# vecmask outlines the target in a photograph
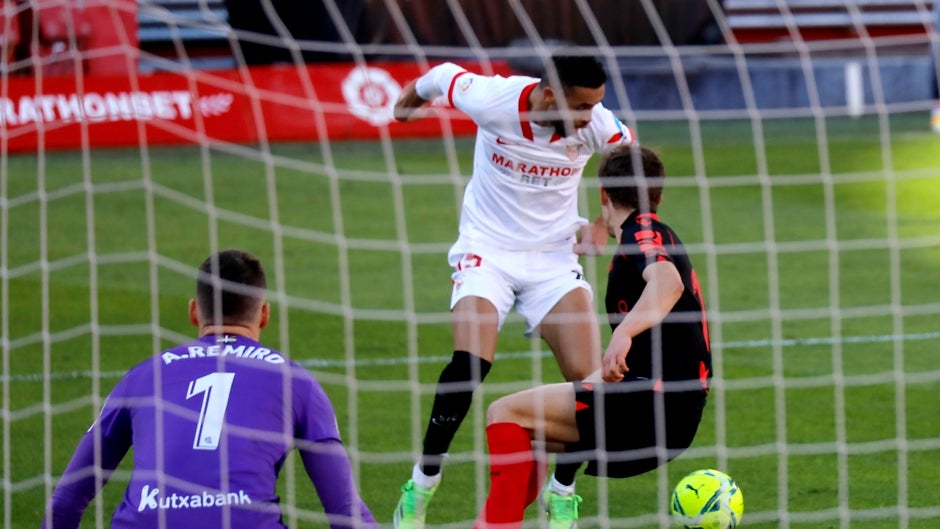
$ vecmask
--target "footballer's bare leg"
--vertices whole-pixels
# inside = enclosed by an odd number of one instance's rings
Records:
[[[499,327],[498,311],[493,303],[481,297],[467,296],[457,301],[452,311],[452,322],[454,338],[454,350],[450,363],[443,369],[439,378],[434,402],[424,441],[421,469],[429,477],[439,473],[443,455],[448,451],[451,442],[471,406],[473,393],[487,375],[494,359]]]
[[[567,293],[552,309],[540,325],[540,334],[552,350],[564,377],[570,381],[580,381],[599,371],[601,364],[600,332],[592,299],[588,291],[582,288],[575,288]],[[548,515],[550,529],[571,527],[578,516],[578,505],[581,499],[575,493],[575,477],[581,466],[581,461],[566,459],[557,459],[554,471],[540,497]],[[573,385],[566,384],[572,393],[567,394],[569,407],[574,408]],[[572,410],[570,417],[573,422],[575,416]],[[532,396],[548,397],[537,393]],[[562,446],[557,451],[564,451]]]
[[[506,422],[517,424],[530,433],[532,439],[536,441],[544,441],[546,450],[555,452],[563,450],[564,445],[578,442],[579,436],[575,415],[576,409],[574,387],[571,383],[558,383],[539,386],[502,397],[493,402],[487,409],[487,424]]]
[[[521,527],[526,507],[536,499],[544,476],[541,461],[546,460],[533,447],[533,441],[544,440],[546,448],[556,450],[579,440],[575,416],[576,409],[573,383],[561,383],[541,386],[509,395],[498,400],[489,406],[487,413],[487,438],[490,466],[490,493],[474,527],[480,529],[498,524],[504,527]],[[578,498],[572,493],[568,499],[573,508],[565,529],[576,528]],[[563,525],[556,515],[549,520],[560,529]],[[548,509],[549,514],[557,514],[554,510]]]
[[[583,288],[575,288],[561,298],[539,325],[539,334],[553,352],[562,374],[569,381],[581,381],[601,367],[601,340],[596,312],[589,292]]]
[[[455,305],[452,311],[452,322],[455,350],[467,351],[491,363],[495,356],[499,330],[497,308],[488,300],[475,296],[468,296],[459,300]]]
[[[455,434],[469,411],[474,390],[480,385],[490,369],[495,353],[499,324],[497,308],[489,301],[481,297],[469,296],[458,300],[452,311],[454,350],[451,360],[444,368],[439,377],[431,413],[424,439],[421,461],[414,467],[411,478],[402,488],[402,495],[393,517],[393,528],[398,529],[424,529],[427,508],[441,480],[441,465]]]

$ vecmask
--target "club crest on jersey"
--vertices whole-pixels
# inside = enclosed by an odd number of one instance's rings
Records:
[[[574,161],[581,155],[581,151],[584,144],[578,144],[574,145],[566,145],[567,155],[570,161]]]
[[[467,253],[462,257],[457,266],[458,271],[481,266],[482,262],[482,258],[478,255],[471,253]]]

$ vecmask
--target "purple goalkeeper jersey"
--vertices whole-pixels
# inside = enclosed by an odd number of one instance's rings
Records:
[[[94,474],[95,465],[103,469],[105,481],[133,444],[134,467],[124,498],[112,517],[111,528],[176,529],[185,527],[242,528],[284,528],[275,490],[277,477],[289,450],[297,448],[333,528],[376,527],[374,518],[358,494],[340,436],[332,404],[311,372],[277,352],[249,338],[231,335],[212,335],[169,349],[133,367],[110,393],[97,420],[82,438],[53,496],[44,526],[53,529],[78,527],[83,511],[99,490]]]

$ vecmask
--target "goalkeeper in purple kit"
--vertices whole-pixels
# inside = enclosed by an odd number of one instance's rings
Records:
[[[229,249],[208,257],[199,270],[195,300],[189,302],[189,318],[199,329],[198,339],[161,352],[132,368],[110,393],[98,418],[81,439],[45,510],[44,529],[78,528],[85,508],[101,489],[133,445],[134,467],[124,497],[112,517],[111,528],[285,528],[274,486],[288,451],[297,448],[333,529],[376,528],[377,523],[357,491],[330,400],[314,376],[302,366],[257,341],[269,321],[270,305],[265,301],[266,279],[261,263],[249,253]]]

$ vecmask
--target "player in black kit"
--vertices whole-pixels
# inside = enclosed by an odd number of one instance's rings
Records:
[[[490,453],[492,487],[477,526],[495,523],[521,523],[525,507],[536,498],[539,480],[533,440],[543,441],[548,451],[559,452],[556,470],[541,498],[551,514],[553,500],[572,503],[565,493],[573,494],[574,474],[586,460],[588,475],[625,478],[647,472],[678,456],[692,444],[705,406],[711,374],[711,363],[706,317],[699,284],[685,249],[675,232],[658,218],[657,210],[662,198],[664,167],[656,152],[642,146],[621,146],[606,154],[600,164],[602,214],[610,236],[620,241],[610,265],[606,297],[606,304],[613,332],[600,370],[581,382],[544,385],[503,397],[490,405],[487,412],[487,437]],[[577,508],[564,521],[550,517],[550,525],[572,527],[577,517]]]

